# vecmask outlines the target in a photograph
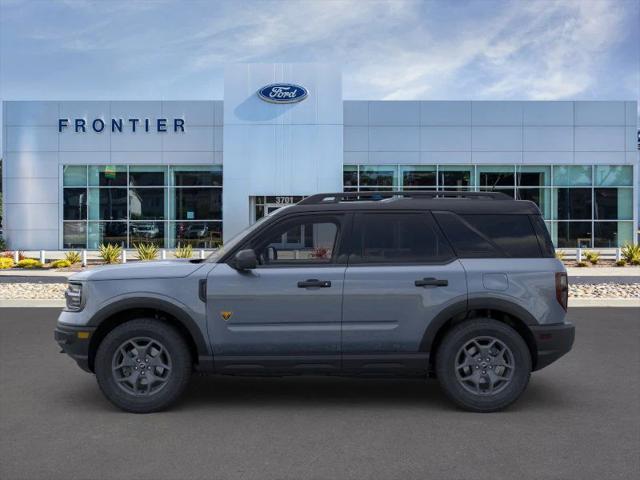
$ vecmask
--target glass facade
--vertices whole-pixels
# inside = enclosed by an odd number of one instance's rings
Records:
[[[633,173],[631,165],[397,165],[344,165],[344,191],[433,189],[444,190],[499,191],[518,199],[533,201],[538,205],[556,246],[560,248],[604,248],[620,246],[633,240]]]
[[[63,248],[96,248],[103,243],[114,243],[130,249],[140,243],[151,243],[164,248],[173,248],[180,244],[190,244],[198,248],[214,248],[222,242],[222,167],[218,165],[210,166],[104,165],[68,165],[63,167]]]

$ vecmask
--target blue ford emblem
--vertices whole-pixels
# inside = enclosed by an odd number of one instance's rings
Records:
[[[285,83],[279,83],[266,86],[257,91],[258,95],[262,100],[273,103],[291,103],[300,102],[308,96],[308,91],[303,87],[298,85]]]

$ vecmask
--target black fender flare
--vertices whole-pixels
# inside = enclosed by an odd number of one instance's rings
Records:
[[[206,357],[210,356],[209,346],[201,329],[191,315],[179,304],[163,298],[153,297],[140,297],[134,296],[120,299],[113,302],[99,309],[92,317],[88,325],[99,328],[100,324],[106,319],[123,312],[134,309],[151,309],[164,312],[175,318],[189,333],[196,347],[198,357]]]
[[[461,300],[448,306],[439,313],[429,324],[423,336],[420,346],[420,351],[425,352],[430,352],[434,341],[441,328],[452,318],[459,316],[466,317],[470,311],[486,309],[491,310],[498,310],[506,313],[518,319],[528,326],[538,325],[536,319],[523,307],[511,301],[498,298],[474,298],[476,299]]]

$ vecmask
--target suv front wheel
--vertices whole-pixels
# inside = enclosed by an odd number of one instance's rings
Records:
[[[459,324],[447,333],[437,352],[436,361],[436,372],[440,383],[447,396],[464,409],[477,412],[490,412],[503,409],[518,399],[528,385],[531,369],[531,357],[528,347],[520,335],[510,326],[492,319],[472,319]]]
[[[106,397],[116,406],[126,411],[137,413],[147,413],[162,410],[176,401],[187,385],[191,374],[192,366],[191,356],[187,345],[181,334],[173,327],[161,321],[153,319],[136,319],[115,327],[103,340],[99,346],[95,360],[95,372],[99,386]]]

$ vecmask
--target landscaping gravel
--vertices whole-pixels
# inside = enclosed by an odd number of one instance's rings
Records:
[[[52,283],[46,280],[35,280],[28,282],[13,279],[10,281],[4,281],[0,278],[0,299],[63,299],[66,287],[66,283]],[[640,299],[640,283],[604,283],[569,284],[569,296],[575,298],[629,298]]]

